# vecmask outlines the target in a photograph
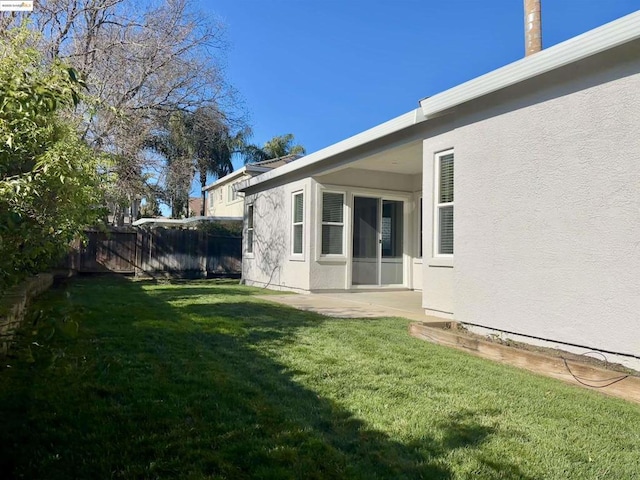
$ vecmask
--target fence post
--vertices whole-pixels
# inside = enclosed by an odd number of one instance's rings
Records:
[[[134,259],[134,275],[137,277],[144,275],[143,264],[143,257],[142,259],[144,248],[143,249],[144,241],[143,237],[144,233],[144,229],[138,228],[136,232],[135,248]]]

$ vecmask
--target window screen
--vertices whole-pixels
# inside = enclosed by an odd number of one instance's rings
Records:
[[[344,211],[344,193],[323,192],[322,217],[322,240],[321,253],[324,255],[343,255],[343,250]]]
[[[293,217],[292,238],[292,253],[297,254],[303,254],[303,231],[304,209],[304,200],[303,193],[298,193],[293,195],[293,212],[292,219]]]
[[[436,156],[437,163],[436,194],[437,199],[435,224],[436,234],[436,254],[441,255],[453,255],[454,251],[454,156],[453,152],[445,152]]]

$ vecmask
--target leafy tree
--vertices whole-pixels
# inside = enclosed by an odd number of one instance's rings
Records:
[[[207,175],[212,175],[216,178],[222,177],[233,171],[232,158],[237,149],[242,148],[243,143],[242,131],[235,135],[231,133],[229,126],[222,120],[217,110],[210,108],[199,108],[194,113],[183,116],[186,126],[186,136],[192,152],[195,168],[202,188],[207,184]],[[205,215],[205,192],[201,191],[202,198],[200,215]]]
[[[245,145],[244,139],[248,130],[242,130],[234,134],[220,113],[213,108],[202,107],[192,112],[177,112],[170,116],[163,129],[157,131],[147,142],[147,146],[166,159],[165,184],[166,192],[172,206],[172,216],[177,217],[182,216],[187,205],[191,182],[194,173],[199,177],[200,185],[205,186],[209,175],[219,178],[233,171],[232,159],[234,154],[242,152]],[[204,215],[205,194],[202,192],[202,209],[199,213]]]
[[[289,155],[303,155],[307,152],[302,145],[294,144],[294,135],[290,133],[282,135],[275,136],[265,143],[263,147],[258,147],[254,145],[247,145],[243,152],[245,157],[246,163],[252,163],[281,157]]]
[[[83,84],[75,70],[55,60],[44,67],[42,57],[34,47],[33,35],[23,27],[4,32],[0,50],[0,187],[0,287],[16,282],[23,276],[49,268],[68,247],[69,242],[87,226],[95,224],[103,214],[97,206],[103,202],[97,174],[99,167],[97,157],[78,136],[76,128],[68,119],[70,110],[80,102]]]
[[[201,108],[216,110],[219,116],[218,121],[231,129],[241,128],[244,123],[241,105],[223,73],[221,56],[225,49],[224,26],[214,17],[197,10],[195,0],[155,0],[151,2],[137,2],[132,0],[37,0],[32,14],[33,28],[42,34],[38,44],[47,59],[62,58],[83,74],[92,100],[81,102],[76,111],[82,137],[93,149],[113,155],[108,170],[108,181],[112,183],[108,197],[115,218],[121,217],[123,208],[145,195],[148,184],[146,174],[151,171],[164,173],[170,191],[182,187],[185,178],[192,174],[192,166],[187,162],[166,163],[166,157],[144,155],[147,139],[165,128],[168,119],[177,114],[194,112]]]
[[[145,146],[164,158],[166,163],[164,175],[165,193],[170,204],[172,217],[178,218],[184,215],[188,206],[188,200],[191,182],[194,173],[193,156],[193,148],[189,140],[187,133],[188,126],[183,113],[177,113],[172,115],[167,119],[162,129],[159,129],[147,139]]]

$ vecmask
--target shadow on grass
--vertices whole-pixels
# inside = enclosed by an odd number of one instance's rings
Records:
[[[70,288],[70,300],[82,315],[82,333],[71,348],[63,346],[69,340],[59,335],[57,349],[64,349],[63,357],[34,372],[34,387],[22,391],[21,405],[12,405],[15,416],[1,434],[0,469],[27,478],[332,478],[417,478],[444,479],[453,477],[445,458],[452,450],[478,446],[495,432],[473,421],[473,411],[440,420],[443,438],[427,438],[403,444],[374,429],[336,403],[297,383],[289,369],[258,350],[257,345],[291,343],[298,328],[320,326],[327,318],[274,304],[235,300],[235,290],[200,287],[147,289],[143,283],[96,282]],[[494,474],[484,478],[527,477],[514,466],[499,464],[494,460],[485,464]],[[175,306],[170,303],[204,295],[220,296],[209,304],[198,303]],[[5,407],[8,398],[4,397],[0,406]]]

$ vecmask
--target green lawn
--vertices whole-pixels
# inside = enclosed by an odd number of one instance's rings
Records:
[[[5,359],[0,370],[0,478],[83,479],[132,478],[266,478],[277,479],[336,478],[627,479],[640,478],[640,406],[604,396],[408,337],[406,319],[332,319],[257,300],[253,295],[266,292],[223,282],[195,282],[179,284],[155,284],[108,278],[81,279],[42,296],[12,358]]]

